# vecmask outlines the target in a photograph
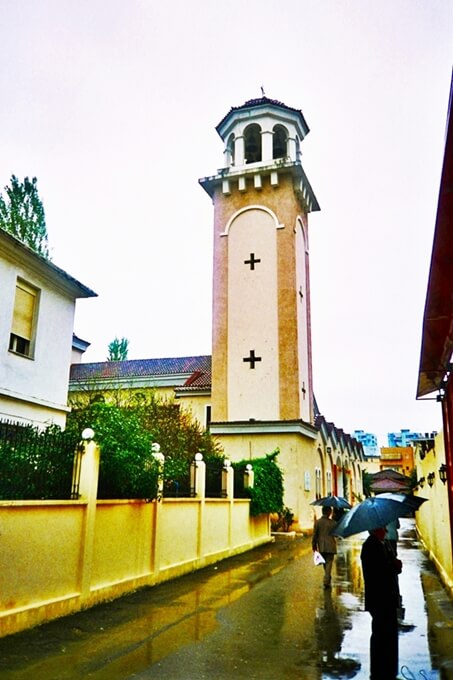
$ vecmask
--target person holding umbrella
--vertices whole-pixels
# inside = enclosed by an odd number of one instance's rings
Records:
[[[367,498],[352,508],[338,523],[334,530],[334,534],[343,538],[367,531],[369,535],[362,545],[361,557],[365,588],[365,610],[370,612],[372,619],[372,630],[370,642],[370,679],[375,680],[397,680],[398,664],[398,610],[400,603],[398,576],[402,569],[402,563],[395,556],[385,540],[386,526],[397,518],[405,516],[409,510],[417,510],[427,499],[410,495],[393,494],[389,493]]]
[[[371,529],[368,537],[363,544],[361,552],[361,558],[365,589],[365,610],[369,611],[372,618],[372,631],[370,641],[370,679],[375,680],[396,680],[398,671],[398,610],[400,603],[398,580],[398,575],[401,571],[401,561],[397,560],[385,541],[386,531],[385,526]]]
[[[324,559],[323,567],[324,569],[324,575],[323,582],[324,588],[331,588],[331,576],[334,557],[337,552],[336,538],[330,533],[336,528],[336,522],[331,519],[332,507],[325,505],[322,508],[322,515],[319,519],[315,520],[312,542],[312,546],[313,552],[318,551]]]

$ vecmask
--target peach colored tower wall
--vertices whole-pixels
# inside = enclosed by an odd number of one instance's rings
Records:
[[[219,186],[214,193],[214,235],[212,415],[214,421],[245,420],[255,417],[261,419],[289,420],[302,418],[306,422],[312,422],[311,405],[312,401],[311,350],[307,253],[306,218],[294,189],[294,181],[291,173],[279,172],[277,186],[271,186],[269,177],[264,178],[261,189],[255,189],[251,176],[241,192],[232,182],[231,193],[225,195]],[[276,347],[273,356],[269,346],[267,384],[274,393],[267,394],[268,410],[255,413],[255,401],[264,395],[253,395],[253,383],[249,395],[243,395],[234,376],[235,371],[228,363],[236,349],[229,347],[230,340],[238,340],[241,332],[228,326],[236,321],[237,314],[242,314],[242,323],[247,333],[254,332],[254,318],[265,318],[267,335],[270,343],[275,339]],[[238,278],[237,272],[230,271],[232,261],[230,249],[240,242],[241,237],[237,235],[242,226],[255,235],[261,229],[261,240],[256,243],[262,254],[266,248],[267,265],[264,261],[259,265],[263,279],[261,299],[231,301],[230,294],[238,295],[240,290],[231,285],[231,277]],[[230,399],[236,399],[240,391],[240,405],[228,403]],[[270,307],[276,303],[274,328]],[[245,367],[236,356],[239,373]],[[273,274],[265,267],[275,267]],[[247,208],[253,210],[247,218]],[[243,301],[249,303],[249,307],[242,306]],[[253,220],[257,221],[254,227],[249,223]],[[234,385],[238,388],[235,394]]]

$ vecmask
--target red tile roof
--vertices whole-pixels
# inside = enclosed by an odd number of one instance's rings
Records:
[[[118,361],[109,361],[93,363],[84,363],[72,364],[70,372],[70,383],[84,382],[88,380],[119,379],[123,378],[146,377],[190,374],[189,380],[196,373],[209,376],[209,385],[211,373],[211,357],[207,355],[200,356],[165,358]]]

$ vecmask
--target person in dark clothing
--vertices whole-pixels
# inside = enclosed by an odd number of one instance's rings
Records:
[[[322,509],[322,516],[315,521],[312,543],[312,549],[320,552],[325,561],[323,565],[324,571],[324,588],[331,588],[331,575],[334,557],[337,552],[336,538],[330,534],[337,524],[330,517],[333,508],[324,506]]]
[[[393,554],[385,542],[386,528],[382,527],[371,531],[369,536],[362,546],[361,558],[365,587],[365,608],[372,616],[372,631],[370,641],[370,679],[375,680],[396,680],[398,671],[398,624],[397,613],[400,600],[399,596],[398,575],[401,571],[401,563]]]

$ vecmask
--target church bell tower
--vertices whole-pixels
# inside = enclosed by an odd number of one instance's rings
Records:
[[[224,167],[214,175],[200,180],[201,185],[213,200],[214,210],[213,323],[211,432],[221,434],[249,432],[251,427],[259,432],[277,428],[280,433],[286,426],[313,430],[313,401],[311,348],[308,225],[308,213],[320,209],[302,166],[300,147],[309,129],[301,111],[264,96],[233,108],[215,127],[224,144]]]

